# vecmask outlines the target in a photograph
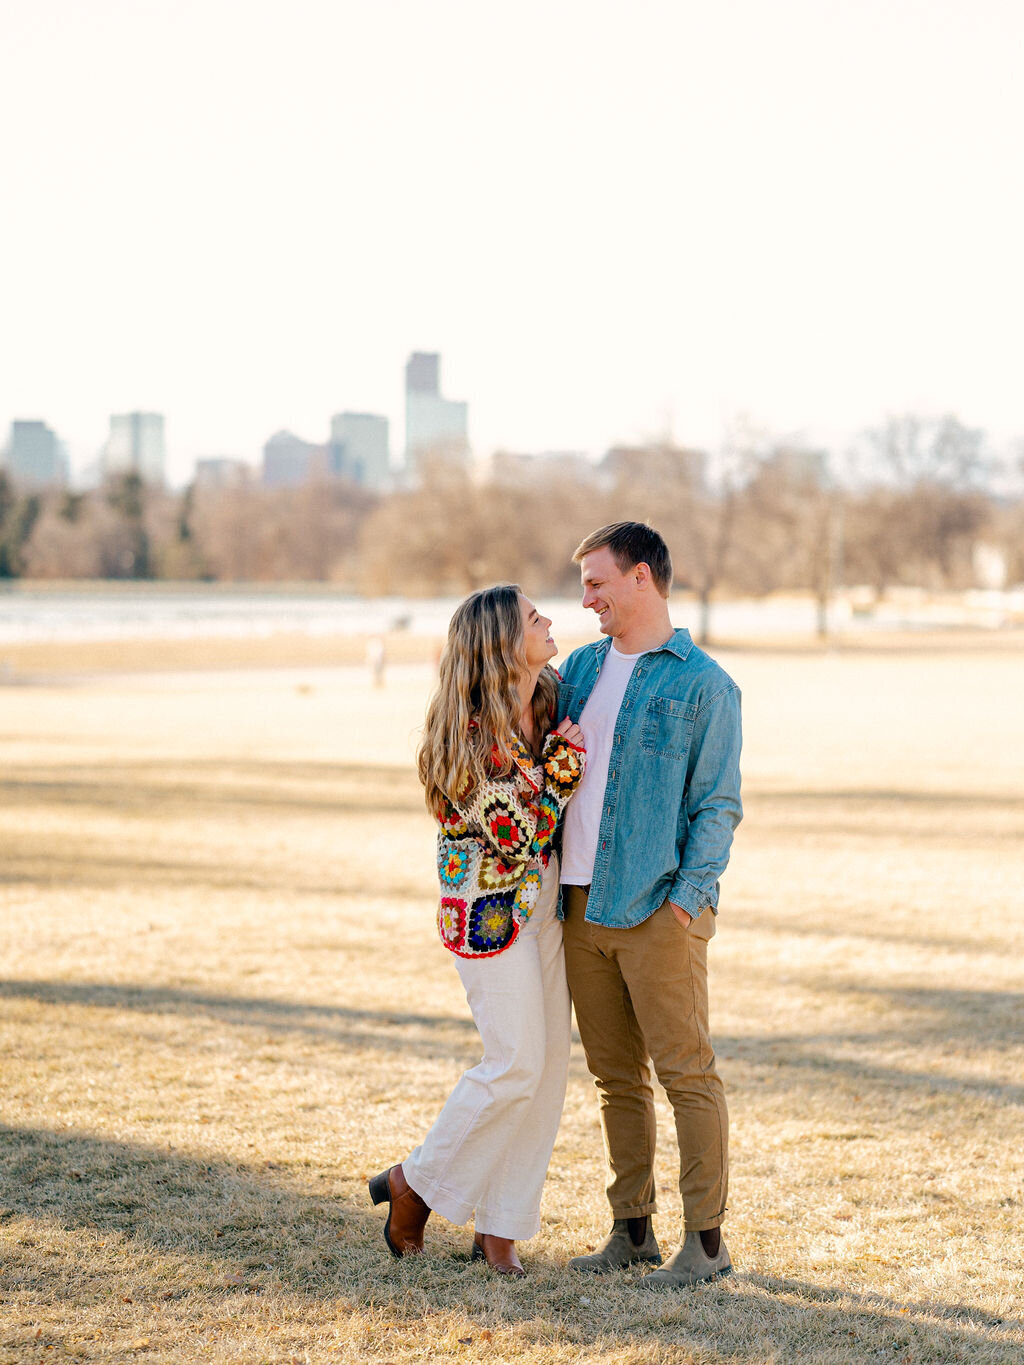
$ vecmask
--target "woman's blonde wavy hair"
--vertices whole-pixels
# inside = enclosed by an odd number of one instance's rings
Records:
[[[526,665],[519,585],[503,584],[474,592],[459,605],[450,622],[447,641],[439,663],[439,683],[428,707],[423,736],[418,752],[418,769],[428,809],[435,815],[443,814],[445,799],[458,800],[496,771],[506,776],[515,764],[508,743],[514,736],[523,739],[520,724],[521,703],[517,685]],[[546,664],[540,675],[532,701],[535,732],[539,743],[551,727],[556,707],[558,680],[554,670]]]

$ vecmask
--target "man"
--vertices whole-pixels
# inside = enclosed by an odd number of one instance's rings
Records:
[[[719,885],[741,812],[739,760],[741,741],[739,690],[727,674],[670,621],[667,600],[673,574],[663,537],[644,524],[623,521],[598,529],[583,541],[572,558],[580,564],[584,606],[597,612],[605,638],[574,651],[563,668],[559,713],[582,726],[588,753],[588,769],[565,818],[561,872],[566,969],[586,1058],[597,1085],[608,1164],[613,1230],[595,1253],[569,1262],[578,1271],[602,1273],[635,1263],[662,1264],[650,1217],[656,1210],[653,1168],[656,1130],[650,1062],[673,1104],[679,1149],[684,1237],[675,1255],[642,1281],[647,1286],[685,1287],[731,1272],[731,1261],[719,1230],[726,1207],[728,1117],[708,1030],[707,945],[715,930]]]

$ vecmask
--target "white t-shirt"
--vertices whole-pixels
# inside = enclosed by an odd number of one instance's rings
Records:
[[[563,834],[561,880],[563,884],[587,886],[591,884],[615,727],[622,701],[634,667],[641,654],[627,655],[619,652],[613,644],[607,654],[601,671],[579,719],[587,756],[584,776],[567,808]]]

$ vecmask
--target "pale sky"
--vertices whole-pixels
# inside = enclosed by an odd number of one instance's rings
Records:
[[[739,413],[776,430],[839,443],[891,411],[952,412],[1003,441],[1024,435],[1022,154],[1024,5],[1017,0],[516,0],[0,0],[0,445],[12,418],[43,418],[60,433],[80,467],[100,448],[111,412],[146,409],[165,413],[172,478],[184,478],[197,455],[226,454],[257,461],[264,441],[282,426],[323,441],[331,414],[346,409],[386,412],[396,455],[402,447],[402,369],[409,350],[440,350],[445,394],[468,401],[475,450],[601,449],[670,430],[679,441],[713,447]]]

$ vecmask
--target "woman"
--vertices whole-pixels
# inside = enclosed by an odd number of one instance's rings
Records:
[[[422,1251],[424,1226],[433,1209],[457,1225],[475,1219],[474,1255],[502,1274],[523,1275],[514,1243],[539,1231],[540,1196],[565,1096],[570,1034],[570,1009],[557,908],[558,868],[550,846],[560,813],[582,777],[585,759],[580,728],[567,720],[553,731],[558,678],[548,661],[558,652],[545,619],[515,585],[502,585],[474,593],[454,612],[440,666],[439,686],[429,706],[418,759],[427,805],[439,822],[440,938],[454,957],[484,1049],[483,1059],[461,1077],[430,1132],[408,1158],[369,1181],[373,1203],[389,1202],[384,1238],[396,1257]]]

